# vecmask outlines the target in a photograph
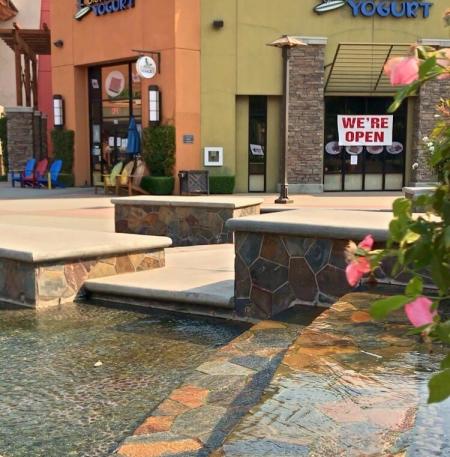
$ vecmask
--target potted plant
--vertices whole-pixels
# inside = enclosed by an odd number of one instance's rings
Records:
[[[163,125],[161,126],[152,126],[144,129],[143,136],[143,157],[150,171],[150,176],[142,178],[141,186],[144,190],[152,194],[159,195],[169,195],[173,193],[174,185],[173,169],[175,162],[175,154],[176,144],[175,127],[171,125]]]

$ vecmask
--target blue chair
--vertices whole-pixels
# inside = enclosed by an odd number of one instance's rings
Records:
[[[15,187],[15,183],[17,182],[21,184],[21,188],[23,185],[24,181],[32,179],[34,175],[34,171],[36,163],[36,159],[30,159],[26,161],[25,169],[22,171],[11,171],[11,179],[12,187]]]
[[[64,188],[66,186],[59,182],[59,177],[61,173],[63,162],[62,164],[62,160],[58,159],[53,162],[49,170],[47,175],[42,177],[38,178],[38,185],[41,187],[47,187],[50,189],[56,187]]]

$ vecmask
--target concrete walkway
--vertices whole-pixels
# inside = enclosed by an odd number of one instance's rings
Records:
[[[0,183],[0,223],[7,224],[49,227],[114,232],[114,209],[111,201],[112,195],[95,195],[92,188],[77,188],[48,190],[44,189],[29,189],[13,188],[7,183]],[[313,208],[334,209],[369,210],[386,211],[390,209],[393,201],[402,193],[328,193],[317,195],[293,195],[294,203],[286,206],[273,204],[276,194],[237,194],[242,196],[260,197],[264,198],[263,209],[284,209]]]

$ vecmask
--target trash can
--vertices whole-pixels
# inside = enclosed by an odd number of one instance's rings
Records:
[[[183,170],[178,173],[180,184],[180,195],[187,194],[209,194],[209,171],[205,170]]]

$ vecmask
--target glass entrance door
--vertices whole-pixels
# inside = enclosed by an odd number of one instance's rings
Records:
[[[127,154],[128,127],[131,115],[133,115],[140,130],[142,122],[141,99],[141,81],[135,70],[132,61],[127,63],[89,68],[90,123],[91,137],[91,159],[92,181],[99,181],[102,175],[108,173],[117,161],[125,161],[129,158]]]
[[[337,116],[342,114],[353,115],[369,115],[386,114],[387,110],[393,99],[389,97],[326,97],[325,102],[325,140],[324,163],[324,191],[368,191],[401,190],[404,184],[406,147],[407,107],[404,103],[394,115],[393,138],[393,146],[374,146],[364,147],[360,146],[340,147],[338,143],[338,135]]]
[[[267,153],[266,149],[267,135],[267,96],[249,96],[249,148],[248,152],[249,156],[248,166],[249,174],[248,188],[249,192],[265,192],[266,188],[266,157]]]

